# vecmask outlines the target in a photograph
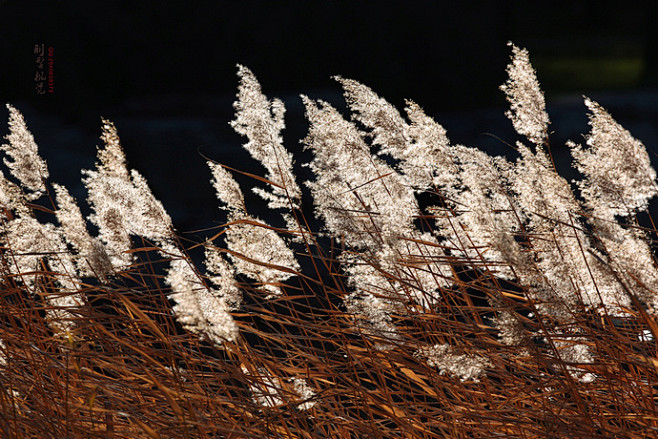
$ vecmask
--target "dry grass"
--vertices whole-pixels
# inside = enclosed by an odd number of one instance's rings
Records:
[[[8,231],[15,218],[32,219],[32,234],[59,230],[53,226],[34,229],[44,222],[56,223],[53,194],[44,178],[35,145],[18,112],[11,108],[13,137],[2,147],[28,164],[7,165],[22,187],[1,177],[0,200],[5,205],[0,220],[0,436],[9,438],[658,438],[658,325],[650,303],[655,293],[642,279],[654,279],[632,269],[634,261],[612,247],[621,239],[634,239],[632,248],[644,250],[646,272],[654,251],[655,227],[633,234],[638,219],[617,207],[625,219],[616,229],[569,207],[579,204],[547,162],[548,116],[526,52],[513,48],[520,69],[504,89],[511,95],[518,112],[511,116],[517,130],[533,143],[535,152],[519,147],[526,161],[496,165],[525,172],[526,179],[516,186],[517,193],[529,182],[556,192],[536,192],[548,212],[567,206],[562,218],[527,209],[505,218],[514,218],[506,236],[476,236],[474,230],[486,224],[456,211],[467,206],[494,219],[488,226],[506,216],[495,209],[460,205],[447,194],[485,204],[507,190],[478,187],[469,168],[491,172],[495,166],[473,150],[460,147],[451,150],[442,128],[423,115],[419,107],[409,104],[414,126],[407,127],[395,110],[359,83],[344,81],[351,88],[361,122],[390,144],[398,141],[410,175],[441,166],[414,161],[425,134],[438,143],[427,145],[425,152],[450,164],[446,157],[461,154],[461,180],[441,168],[444,189],[427,185],[422,202],[441,207],[420,209],[412,190],[399,183],[403,179],[369,152],[365,136],[332,110],[304,100],[312,120],[308,144],[318,140],[316,158],[327,144],[348,157],[363,159],[364,166],[350,160],[343,187],[324,205],[324,220],[334,215],[345,223],[310,231],[298,189],[293,190],[292,157],[282,150],[283,103],[265,99],[254,76],[244,67],[235,129],[249,137],[252,156],[261,156],[269,177],[250,176],[273,191],[265,196],[277,208],[290,204],[302,241],[272,239],[275,233],[289,239],[293,231],[274,228],[248,215],[238,185],[215,167],[216,186],[220,199],[229,207],[229,223],[208,232],[213,238],[198,243],[172,236],[166,213],[144,185],[129,179],[116,132],[109,122],[103,122],[107,150],[101,152],[101,170],[86,173],[88,189],[96,178],[96,215],[104,202],[110,211],[103,239],[133,235],[132,266],[115,267],[107,282],[84,276],[76,292],[60,280],[63,275],[48,265],[65,255],[40,254],[37,271],[16,272],[23,250],[9,244]],[[194,280],[180,283],[184,296],[169,276],[175,270],[167,257],[185,258],[196,267],[179,277],[199,275],[207,288],[212,281],[195,262],[206,247],[218,248],[239,268],[241,259],[272,270],[254,270],[243,263],[242,275],[236,278],[242,295],[241,306],[230,309],[238,331],[217,331],[214,339],[207,338],[211,310],[190,324],[202,296],[193,296]],[[267,229],[254,235],[275,246],[291,248],[299,270],[280,266],[265,257],[238,251],[240,246],[253,249],[249,227]],[[578,296],[588,284],[575,285],[584,268],[615,286],[617,295],[598,302]],[[628,181],[641,182],[629,209],[635,215],[656,191],[651,171],[623,169]],[[77,240],[60,245],[78,257],[91,245],[83,221],[69,208],[69,221],[78,225]],[[122,200],[106,200],[107,188],[143,196],[124,207],[132,223],[116,229]],[[609,118],[592,126],[639,151],[644,148]],[[329,155],[312,166],[325,181],[310,188],[328,190],[336,174]],[[567,257],[586,261],[561,271],[545,264],[569,246]],[[394,218],[382,218],[386,202],[395,202],[408,213],[399,229]],[[377,287],[355,281],[356,259]],[[289,248],[259,249],[264,254],[283,255],[280,260],[293,260]],[[635,166],[649,169],[648,157],[635,153]],[[572,275],[565,283],[539,270]],[[489,255],[499,250],[509,261],[493,261]],[[354,305],[355,289],[366,296],[366,302]],[[340,202],[350,197],[351,207],[335,211]],[[416,137],[410,141],[399,134],[408,128]],[[480,374],[464,373],[474,361]],[[373,165],[375,177],[365,177],[365,167]],[[378,303],[386,303],[385,318],[378,314]],[[611,170],[619,161],[610,156],[607,165]],[[435,214],[446,218],[439,229]],[[581,164],[591,159],[581,151]],[[152,236],[155,243],[134,235]],[[76,300],[57,300],[75,294]]]
[[[442,302],[433,312],[412,310],[396,322],[404,339],[387,351],[375,349],[373,337],[360,334],[339,300],[347,294],[332,249],[310,243],[306,263],[317,270],[287,284],[284,297],[264,302],[263,293],[244,284],[245,306],[234,314],[241,332],[239,339],[219,349],[182,330],[175,320],[162,283],[161,262],[150,246],[138,249],[139,263],[115,277],[109,285],[85,285],[88,303],[75,311],[75,328],[66,340],[57,339],[44,318],[47,306],[41,295],[57,290],[46,267],[39,275],[39,294],[28,294],[11,275],[3,278],[0,298],[2,353],[7,362],[0,375],[0,423],[4,437],[163,437],[408,438],[461,437],[645,437],[658,427],[656,408],[657,359],[655,341],[639,341],[637,334],[647,330],[656,335],[656,321],[646,313],[636,313],[622,320],[573,309],[576,326],[570,325],[566,337],[576,331],[585,335],[597,361],[578,368],[597,374],[597,379],[586,384],[574,378],[554,350],[561,330],[553,329],[545,340],[536,339],[524,348],[503,346],[487,319],[496,311],[484,298],[516,312],[526,330],[538,332],[557,323],[538,311],[519,286],[500,283],[485,270],[464,270],[458,260],[453,265],[458,281],[454,289],[443,291]],[[445,343],[489,358],[486,376],[477,383],[443,375],[413,355],[421,343]],[[286,403],[267,408],[253,401],[253,386],[268,386],[263,371],[278,377],[305,377],[316,392],[313,407],[300,411],[291,384],[284,379],[277,392]],[[4,249],[5,265],[12,249]]]

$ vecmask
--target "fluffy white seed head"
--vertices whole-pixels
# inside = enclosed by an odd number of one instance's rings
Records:
[[[31,192],[27,197],[31,199],[37,198],[47,190],[44,183],[49,175],[46,163],[39,155],[37,145],[32,134],[28,129],[22,114],[15,108],[7,103],[9,114],[9,127],[10,133],[5,138],[8,142],[1,145],[0,147],[8,157],[3,160],[13,176],[18,179],[22,186]]]
[[[226,231],[226,243],[230,251],[229,256],[237,272],[243,274],[260,283],[263,289],[269,293],[269,297],[280,296],[282,292],[278,284],[294,276],[301,269],[292,251],[281,237],[263,221],[252,217],[246,213],[243,195],[238,185],[229,172],[219,165],[208,162],[213,174],[212,182],[217,192],[218,197],[230,212],[229,217],[230,223]],[[227,269],[221,265],[221,257],[210,252],[211,261],[217,264],[215,268],[221,271]],[[282,271],[277,266],[285,268]]]
[[[98,155],[99,163],[97,167],[100,170],[106,175],[128,180],[129,176],[128,170],[126,164],[126,160],[115,125],[111,121],[102,118],[102,132],[101,136],[104,146],[98,149]]]
[[[261,87],[253,73],[244,66],[238,66],[238,75],[241,79],[238,94],[238,100],[233,104],[236,111],[236,118],[231,124],[235,131],[248,138],[248,142],[243,147],[266,168],[266,177],[270,182],[270,192],[260,190],[255,193],[267,200],[269,208],[283,208],[298,207],[302,192],[294,179],[292,154],[284,147],[281,132],[285,127],[284,116],[285,108],[282,102],[277,99],[271,101],[261,92]]]
[[[286,380],[274,375],[266,369],[261,367],[251,372],[245,365],[241,366],[242,371],[249,380],[248,385],[253,399],[255,403],[264,407],[275,407],[285,405],[293,405],[299,410],[307,410],[313,407],[317,402],[310,399],[315,395],[315,391],[310,387],[304,378],[294,377]]]
[[[411,123],[407,130],[411,142],[407,144],[407,148],[400,153],[401,167],[404,173],[414,185],[422,188],[432,185],[443,188],[454,184],[457,170],[450,148],[450,143],[445,129],[433,119],[426,114],[419,105],[412,101],[407,101],[406,114]]]
[[[26,203],[28,201],[19,186],[7,179],[0,170],[0,206],[3,210],[2,213],[2,217],[6,217],[11,216],[10,213],[16,216],[30,216],[31,212]]]
[[[334,78],[342,84],[347,104],[354,114],[355,119],[371,130],[370,135],[373,139],[373,144],[381,147],[381,152],[395,156],[407,148],[408,138],[407,130],[408,126],[395,107],[379,96],[368,87],[356,81],[338,76]]]
[[[86,223],[76,202],[65,187],[57,184],[53,184],[56,197],[56,202],[58,207],[55,213],[60,225],[61,232],[67,243],[72,247],[75,252],[73,256],[77,264],[78,272],[81,276],[95,276],[104,281],[111,274],[112,270],[111,262],[104,248],[98,240],[94,238],[89,234]]]
[[[385,241],[401,236],[408,236],[414,228],[413,221],[419,211],[413,191],[399,174],[377,157],[373,157],[361,133],[352,122],[347,122],[331,105],[320,101],[321,107],[306,97],[302,97],[306,107],[307,117],[311,125],[305,143],[316,154],[309,165],[316,177],[315,181],[307,183],[314,197],[317,215],[324,220],[327,228],[337,239],[343,239],[355,248],[375,248]]]
[[[536,73],[529,60],[528,51],[509,43],[512,48],[512,62],[506,67],[509,78],[500,88],[505,93],[510,104],[511,110],[506,112],[506,116],[511,120],[516,131],[521,135],[525,136],[534,144],[540,146],[547,143],[549,118],[545,108],[545,99],[537,78]]]
[[[208,161],[207,163],[211,170],[213,178],[212,177],[211,182],[216,191],[217,198],[225,205],[220,207],[220,208],[229,210],[246,212],[244,197],[238,183],[225,168],[218,164]]]
[[[46,318],[58,337],[64,335],[74,327],[74,309],[82,306],[85,302],[85,296],[78,292],[81,282],[77,277],[75,263],[58,229],[53,224],[43,224],[31,217],[20,217],[6,223],[5,233],[2,237],[3,244],[8,250],[8,269],[10,273],[18,277],[32,294],[43,293],[48,306]],[[47,292],[47,288],[42,290],[39,281],[45,275],[52,276],[53,280],[60,288],[55,292]]]
[[[488,269],[505,278],[513,277],[507,264],[514,266],[523,258],[507,258],[520,251],[511,234],[519,231],[522,214],[518,206],[510,195],[507,181],[505,176],[512,164],[501,157],[492,157],[482,151],[460,145],[450,148],[456,170],[451,185],[445,188],[449,201],[450,211],[435,209],[437,226],[444,236],[448,239],[452,253],[462,258],[467,265],[476,266],[486,265]]]
[[[111,122],[104,120],[102,139],[105,147],[99,149],[96,170],[91,171],[87,170],[83,171],[84,177],[83,181],[88,191],[88,199],[93,211],[90,220],[99,228],[99,238],[106,247],[114,267],[120,269],[131,263],[132,257],[126,251],[132,247],[131,236],[140,236],[151,240],[161,246],[174,238],[173,225],[161,202],[154,196],[143,176],[135,170],[129,171],[126,167],[125,158],[116,129]]]
[[[226,341],[233,341],[237,338],[239,331],[236,323],[229,311],[229,307],[224,298],[221,291],[217,292],[210,290],[204,286],[188,260],[182,258],[172,259],[165,281],[171,288],[170,298],[176,302],[173,308],[176,318],[187,330],[205,337],[217,345],[221,345]]]
[[[434,367],[439,369],[441,374],[448,374],[457,377],[462,381],[479,381],[480,377],[485,374],[487,368],[491,363],[486,358],[470,354],[460,353],[456,353],[454,348],[446,344],[439,344],[419,349],[415,354],[417,357],[425,359],[430,367]]]
[[[131,233],[154,241],[157,243],[161,243],[166,240],[174,239],[173,225],[170,217],[159,200],[154,195],[148,185],[145,178],[136,170],[131,170],[131,180],[133,189],[129,195],[134,202],[128,204],[132,209],[128,210],[129,216],[128,226]]]
[[[218,248],[207,243],[205,247],[205,265],[209,274],[208,277],[215,287],[220,291],[224,300],[231,310],[236,310],[240,307],[242,300],[242,296],[235,279],[234,269],[224,258]]]
[[[335,77],[343,86],[347,103],[354,114],[354,118],[370,130],[367,135],[373,138],[372,143],[380,147],[379,154],[389,155],[399,161],[398,168],[412,186],[418,190],[422,190],[433,184],[441,186],[447,184],[451,179],[452,163],[449,152],[449,141],[443,128],[425,114],[421,108],[412,101],[408,101],[406,109],[411,125],[407,124],[396,108],[375,93],[368,87],[356,81],[339,77]]]
[[[226,232],[226,242],[230,251],[229,256],[237,272],[245,275],[258,282],[264,290],[268,292],[268,297],[278,296],[282,294],[280,283],[294,276],[300,271],[300,267],[292,251],[281,237],[265,223],[259,219],[248,217],[234,217],[237,221],[229,226]]]
[[[656,172],[652,166],[645,146],[620,125],[596,102],[585,98],[585,103],[590,111],[589,115],[591,130],[587,138],[587,148],[569,142],[575,161],[574,165],[586,178],[578,183],[581,194],[594,215],[611,219],[615,216],[628,216],[640,210],[646,210],[648,201],[658,193],[656,182]]]

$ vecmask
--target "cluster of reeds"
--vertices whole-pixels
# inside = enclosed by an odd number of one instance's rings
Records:
[[[406,119],[392,106],[357,81],[339,78],[353,116],[349,121],[327,103],[303,97],[310,128],[304,144],[314,155],[308,166],[315,176],[304,191],[295,177],[292,155],[283,147],[284,105],[264,96],[254,75],[242,66],[233,128],[248,139],[245,148],[265,169],[264,177],[249,175],[274,215],[267,222],[250,214],[233,168],[209,161],[213,184],[226,222],[202,242],[184,241],[138,171],[128,171],[115,126],[105,120],[96,169],[83,172],[92,214],[86,219],[65,187],[48,182],[48,170],[20,113],[12,106],[4,151],[7,176],[0,174],[1,239],[0,336],[0,435],[4,437],[302,438],[643,437],[658,435],[657,387],[658,275],[651,244],[655,231],[645,210],[658,189],[646,149],[593,101],[587,100],[591,129],[584,147],[570,142],[576,168],[583,175],[577,193],[556,171],[550,153],[545,101],[526,51],[514,46],[508,81],[501,87],[512,105],[508,115],[526,143],[518,142],[515,161],[449,142],[445,130],[413,102],[407,102]],[[310,226],[308,206],[323,224],[319,231]]]

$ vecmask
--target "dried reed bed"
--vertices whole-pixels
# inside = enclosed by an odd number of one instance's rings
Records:
[[[443,292],[442,303],[434,312],[410,313],[397,323],[404,338],[386,352],[375,348],[373,339],[360,334],[336,299],[346,295],[341,274],[334,272],[335,260],[316,246],[313,261],[319,271],[286,288],[284,297],[264,303],[261,292],[243,289],[248,299],[240,312],[235,313],[242,337],[220,349],[181,329],[172,314],[155,262],[147,259],[121,274],[109,285],[87,285],[88,305],[74,310],[75,328],[65,340],[57,339],[43,317],[47,306],[39,295],[28,294],[8,276],[3,281],[1,297],[3,353],[6,363],[0,376],[3,434],[7,437],[287,437],[314,438],[324,437],[423,438],[446,437],[646,437],[658,427],[655,404],[658,361],[655,342],[639,340],[637,334],[656,330],[654,318],[643,312],[620,319],[573,310],[578,323],[564,330],[585,334],[598,361],[578,367],[598,375],[594,382],[583,383],[574,378],[556,354],[552,338],[560,339],[559,329],[545,340],[525,346],[527,353],[519,355],[519,347],[503,346],[486,318],[497,311],[480,299],[476,305],[473,296],[503,300],[506,308],[521,312],[534,309],[518,286],[503,287],[485,273],[462,272],[456,289]],[[485,377],[474,383],[443,374],[413,355],[421,343],[445,342],[470,352],[481,352],[489,361]],[[310,399],[317,404],[301,411],[289,381],[272,389],[268,376],[286,377],[305,376],[317,391]],[[254,401],[253,388],[293,402],[264,406]],[[522,318],[529,332],[556,323],[536,310],[535,318]],[[52,272],[39,272],[40,291],[52,291]]]
[[[344,228],[353,240],[326,230],[309,230],[291,181],[278,166],[287,159],[281,152],[260,181],[273,189],[265,198],[279,207],[287,198],[293,216],[287,227],[271,227],[247,214],[242,195],[217,167],[212,167],[219,198],[228,206],[228,221],[206,242],[192,242],[139,224],[144,233],[132,233],[129,264],[76,278],[76,288],[64,287],[62,278],[71,275],[52,268],[60,258],[81,254],[82,238],[70,240],[66,251],[27,254],[20,241],[8,239],[18,217],[56,222],[58,205],[45,182],[42,189],[37,179],[21,179],[23,198],[8,183],[3,186],[3,237],[0,301],[0,432],[7,438],[217,438],[411,438],[568,437],[627,438],[657,436],[658,326],[641,275],[613,259],[614,250],[593,251],[587,242],[607,243],[588,219],[596,209],[590,205],[561,227],[543,231],[521,208],[508,210],[521,226],[513,235],[521,253],[504,253],[506,242],[481,245],[474,228],[467,229],[455,203],[441,182],[423,191],[439,208],[419,210],[413,216],[414,226],[426,233],[389,238],[386,224],[363,188],[384,181],[389,195],[395,188],[383,174],[349,190],[363,207],[338,213],[363,229]],[[573,300],[559,294],[538,294],[543,284],[527,273],[543,269],[549,242],[564,243],[576,236],[583,260],[593,255],[587,270],[609,276],[594,287],[614,284],[625,297],[615,302],[585,300],[586,286],[575,287]],[[240,292],[239,305],[227,306],[230,296],[215,294],[219,310],[195,309],[206,317],[190,320],[183,293],[171,274],[181,259],[198,275],[198,287],[210,290],[214,279],[197,261],[201,250],[218,252],[238,270],[235,284]],[[278,246],[268,232],[284,237],[297,262],[278,249],[267,258],[240,251],[242,227]],[[116,131],[104,131],[105,160],[96,175],[125,175],[119,158]],[[259,105],[260,91],[244,68],[239,113]],[[548,118],[536,126],[517,116],[517,130],[542,150]],[[365,289],[359,278],[360,269],[392,286],[393,292]],[[647,246],[657,230],[640,228],[635,220],[624,222],[624,230],[634,230]],[[394,247],[395,263],[390,267],[374,247],[380,243]],[[238,329],[224,332],[213,325],[211,310]],[[238,115],[236,128],[255,142],[259,138]],[[264,101],[276,134],[278,105]],[[15,269],[29,255],[39,264],[21,273]],[[147,217],[168,224],[152,202]],[[489,249],[499,249],[509,260],[491,259]],[[523,52],[515,48],[515,60],[525,69]],[[429,273],[434,282],[429,288],[419,279]],[[277,145],[276,135],[271,135],[267,145]],[[435,221],[443,216],[443,230]]]

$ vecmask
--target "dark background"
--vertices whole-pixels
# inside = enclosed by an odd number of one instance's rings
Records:
[[[52,179],[68,186],[78,197],[84,197],[78,169],[93,167],[102,115],[117,125],[130,165],[142,172],[183,231],[208,225],[218,212],[202,154],[239,169],[260,172],[241,148],[242,139],[229,128],[237,84],[236,63],[244,64],[256,74],[266,95],[283,99],[288,109],[284,136],[289,147],[296,150],[306,131],[299,93],[342,105],[341,89],[330,77],[337,74],[359,80],[402,110],[405,98],[413,99],[445,126],[452,141],[506,153],[517,138],[504,116],[505,100],[498,88],[505,80],[510,51],[508,41],[527,48],[546,94],[553,127],[553,148],[559,154],[567,137],[579,142],[587,129],[582,93],[597,99],[651,151],[658,151],[658,59],[657,2],[629,2],[607,9],[598,1],[345,1],[54,1],[0,0],[0,101],[11,103],[24,113],[26,120],[51,168]],[[33,46],[41,43],[54,49],[54,92],[38,96],[35,90],[36,67]],[[568,172],[568,155],[559,160]],[[7,134],[6,123],[0,123],[0,133]],[[7,112],[3,107],[0,116],[5,121]]]

